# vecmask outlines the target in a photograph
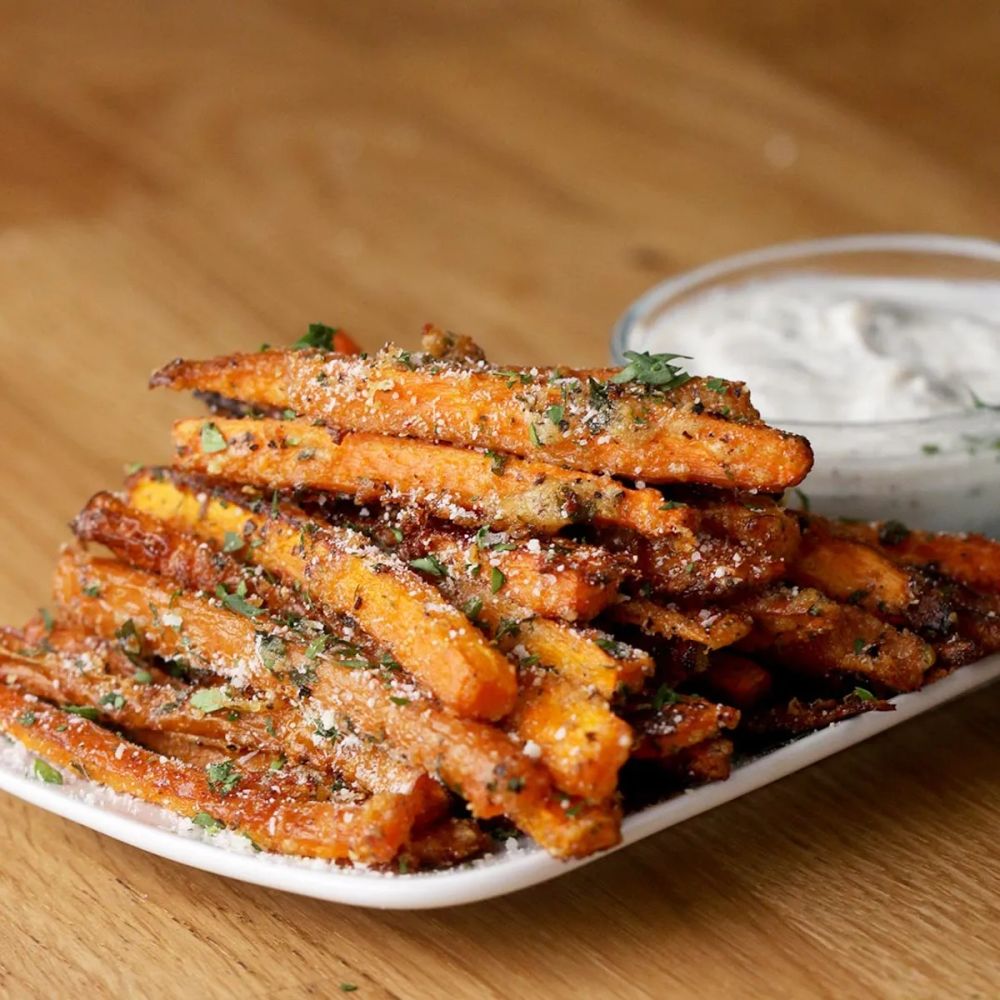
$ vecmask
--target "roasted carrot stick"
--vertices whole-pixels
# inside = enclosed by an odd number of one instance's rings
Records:
[[[675,638],[697,643],[711,649],[717,649],[734,644],[749,633],[752,627],[752,621],[748,615],[710,607],[692,611],[684,611],[676,606],[643,599],[632,599],[615,604],[608,613],[616,621],[637,626],[646,633],[670,639]]]
[[[335,659],[295,632],[259,614],[217,605],[202,597],[176,591],[170,582],[108,560],[85,559],[69,550],[59,562],[55,583],[56,596],[66,615],[95,633],[111,638],[128,619],[139,629],[150,653],[170,659],[180,656],[194,665],[265,690],[279,681],[298,690],[305,716],[319,738],[340,742],[359,733],[377,741],[386,740],[416,766],[437,774],[467,800],[475,815],[486,818],[504,813],[549,851],[575,857],[613,844],[618,836],[617,813],[610,802],[587,806],[556,794],[547,770],[517,749],[503,730],[445,713],[388,665]],[[87,592],[99,587],[100,598],[92,599]],[[224,708],[226,691],[215,699]],[[280,656],[276,656],[276,638],[281,640]]]
[[[129,503],[136,509],[154,515],[170,525],[190,530],[219,548],[236,545],[250,561],[287,582],[305,589],[314,599],[353,618],[425,686],[460,714],[492,720],[508,714],[516,698],[516,673],[513,665],[474,630],[459,611],[441,601],[434,587],[400,561],[372,547],[363,536],[347,528],[322,526],[292,507],[247,502],[236,493],[222,497],[202,495],[186,485],[141,474],[130,482]]]
[[[636,382],[621,384],[558,377],[556,372],[516,372],[490,367],[477,368],[438,361],[418,365],[404,352],[361,359],[308,351],[268,352],[251,355],[235,355],[202,362],[176,360],[154,375],[151,385],[216,392],[233,398],[293,411],[344,430],[412,437],[515,454],[586,471],[602,471],[652,482],[692,483],[777,492],[802,480],[812,465],[812,453],[805,440],[756,423],[741,423],[704,412],[703,404],[674,405],[670,394]]]
[[[375,796],[363,803],[334,804],[329,802],[289,801],[268,791],[267,782],[248,775],[227,774],[229,789],[211,781],[207,770],[145,750],[85,719],[49,707],[35,697],[0,684],[0,728],[42,758],[50,767],[38,769],[47,780],[62,783],[62,775],[52,767],[76,770],[89,779],[195,819],[208,829],[230,826],[264,849],[326,859],[349,859],[363,863],[388,863],[405,840],[413,821],[408,802],[392,796]]]
[[[214,419],[184,419],[173,426],[176,467],[271,489],[304,488],[354,496],[359,502],[418,503],[440,518],[461,523],[551,533],[574,523],[589,523],[624,526],[650,537],[678,534],[689,538],[695,513],[692,508],[668,507],[658,490],[628,488],[610,477],[570,471],[547,462],[417,440],[360,433],[337,434],[326,427],[300,421]],[[202,431],[210,422],[222,438],[209,434],[206,448]]]

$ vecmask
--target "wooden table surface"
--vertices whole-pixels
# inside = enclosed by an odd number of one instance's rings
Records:
[[[7,464],[0,508],[0,619],[18,623],[47,598],[49,569],[70,517],[93,490],[118,483],[124,461],[165,457],[168,421],[191,404],[145,391],[146,372],[167,358],[293,340],[313,319],[344,325],[370,340],[411,340],[426,319],[476,334],[499,361],[602,361],[612,320],[634,296],[660,277],[725,254],[780,240],[854,231],[930,230],[998,235],[1000,8],[996,3],[809,2],[488,2],[339,4],[323,0],[0,2],[0,417]],[[1000,991],[998,928],[1000,807],[997,687],[560,880],[498,901],[421,915],[352,910],[241,885],[160,861],[4,797],[0,803],[0,992],[13,997],[91,996],[284,997],[339,995],[340,982],[356,983],[358,997],[995,997]]]

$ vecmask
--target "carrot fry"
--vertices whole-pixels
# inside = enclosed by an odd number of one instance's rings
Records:
[[[237,775],[234,788],[214,786],[207,770],[145,750],[78,716],[69,716],[14,688],[0,684],[0,728],[54,767],[74,769],[89,779],[196,819],[204,827],[230,826],[264,849],[325,859],[349,859],[362,863],[384,864],[391,860],[407,837],[413,818],[404,799],[376,795],[364,803],[335,804],[327,802],[289,801],[268,791],[267,782],[255,780],[253,775]]]
[[[506,534],[482,531],[474,537],[426,528],[405,537],[400,552],[417,560],[428,555],[460,572],[488,582],[492,591],[542,617],[587,622],[615,600],[626,567],[625,561],[600,548],[567,540],[512,542]]]
[[[611,618],[619,623],[635,625],[648,634],[668,639],[681,639],[699,644],[713,650],[729,646],[743,638],[751,631],[752,621],[748,615],[717,608],[703,608],[695,612],[684,611],[675,606],[642,599],[632,599],[614,605],[609,612]]]
[[[770,693],[772,686],[772,677],[768,671],[751,659],[726,651],[714,653],[710,660],[707,675],[710,684],[716,694],[725,702],[743,710],[747,709],[761,702]]]
[[[723,737],[716,737],[678,751],[660,762],[660,766],[687,784],[701,784],[725,780],[730,776],[734,746],[733,741]]]
[[[632,740],[631,727],[611,711],[605,698],[590,693],[561,677],[541,671],[526,672],[518,705],[509,721],[527,747],[535,744],[536,752],[552,774],[558,787],[564,791],[586,798],[601,800],[613,795],[617,784],[618,771],[628,758]]]
[[[794,699],[784,705],[776,706],[748,716],[746,720],[746,730],[754,735],[781,736],[794,735],[825,727],[835,722],[870,711],[892,711],[895,707],[887,701],[852,693],[841,699],[820,699],[807,703]]]
[[[767,594],[747,603],[746,607],[763,637],[764,655],[791,670],[821,676],[847,673],[863,676],[892,691],[911,691],[920,687],[935,658],[933,648],[913,633],[896,628],[855,607],[828,601],[815,591],[801,591],[789,599],[780,593]],[[790,614],[789,601],[799,602],[800,607]],[[750,636],[753,648],[760,648],[760,640]]]
[[[358,533],[345,528],[322,526],[294,508],[282,506],[275,510],[241,500],[239,495],[209,496],[165,478],[139,475],[130,482],[129,504],[136,509],[154,515],[172,526],[189,530],[221,549],[234,544],[245,551],[247,559],[286,582],[306,588],[313,599],[352,617],[422,683],[459,714],[488,719],[500,718],[510,712],[516,696],[516,673],[513,665],[470,627],[461,612],[441,602],[436,590],[400,561],[374,548]]]
[[[633,722],[637,736],[632,755],[638,759],[661,759],[717,736],[725,729],[735,728],[740,718],[740,711],[730,706],[711,702],[699,697],[681,696],[676,700],[639,717]]]
[[[894,521],[871,523],[841,522],[809,516],[810,523],[818,523],[837,537],[855,539],[878,549],[898,564],[927,567],[972,589],[989,593],[1000,593],[1000,542],[977,534],[953,534],[913,531]]]
[[[216,392],[233,398],[294,411],[345,430],[419,438],[508,452],[586,471],[599,471],[656,482],[693,483],[776,492],[799,482],[811,468],[813,454],[804,439],[755,423],[741,423],[705,412],[703,402],[674,406],[669,393],[655,392],[638,383],[590,382],[552,372],[535,374],[435,361],[418,364],[404,352],[360,359],[319,352],[271,351],[198,362],[176,360],[154,375],[151,385]],[[691,380],[687,395],[705,385],[701,380]]]
[[[287,627],[283,629],[260,615],[221,608],[201,597],[172,591],[168,582],[108,560],[84,560],[68,551],[61,560],[56,575],[56,596],[69,615],[96,634],[112,637],[128,619],[133,621],[150,653],[169,659],[179,657],[227,678],[266,688],[280,682],[298,687],[305,717],[319,739],[351,745],[359,733],[377,741],[385,739],[417,767],[438,774],[467,800],[475,815],[486,818],[505,813],[543,846],[561,856],[580,856],[617,842],[617,814],[611,803],[584,805],[556,796],[547,770],[517,750],[504,731],[454,716],[438,708],[389,666],[338,660],[312,648]],[[86,591],[97,586],[101,598],[88,598]],[[226,692],[223,688],[217,699],[224,708]],[[267,667],[271,654],[281,661]]]
[[[834,599],[855,604],[874,614],[903,616],[916,600],[916,583],[911,574],[898,566],[875,549],[860,542],[806,532],[801,549],[789,568],[792,581],[803,586],[816,588]]]
[[[485,351],[470,337],[444,330],[428,322],[423,329],[421,339],[422,351],[434,360],[462,362],[475,364],[486,360]]]
[[[575,627],[565,622],[536,617],[532,612],[509,599],[503,587],[495,592],[489,574],[481,572],[471,576],[464,555],[457,544],[437,546],[435,554],[448,574],[434,580],[442,594],[454,604],[462,608],[472,621],[488,630],[498,647],[516,656],[522,662],[536,662],[585,687],[591,687],[606,698],[611,698],[620,688],[639,689],[655,667],[648,654],[597,630]]]
[[[302,421],[216,419],[214,423],[227,447],[206,453],[202,440],[203,418],[177,421],[173,429],[176,467],[270,489],[309,489],[353,496],[360,504],[390,501],[422,505],[439,518],[462,524],[553,533],[573,523],[625,526],[651,537],[679,534],[689,538],[694,512],[689,508],[666,508],[661,494],[653,489],[630,489],[608,477],[570,471],[550,463],[408,439],[352,432],[339,437],[327,428]]]

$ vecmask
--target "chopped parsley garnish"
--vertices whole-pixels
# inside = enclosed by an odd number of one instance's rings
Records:
[[[358,986],[356,984],[349,982],[342,982],[338,985],[341,992],[353,992],[358,990]]]
[[[413,370],[415,369],[415,365],[412,359],[411,353],[409,351],[401,350],[396,357],[396,361],[408,369]]]
[[[316,722],[315,733],[322,738],[332,740],[339,740],[341,735],[339,731],[335,725],[324,726],[321,719]]]
[[[529,436],[531,441],[534,446],[539,447],[543,446],[539,436],[537,427],[533,422],[529,426]]]
[[[463,607],[463,611],[470,620],[474,621],[478,618],[483,606],[482,599],[475,597],[468,600]]]
[[[147,685],[152,683],[153,679],[153,675],[148,669],[142,668],[138,668],[133,675],[133,681],[138,684]]]
[[[564,407],[561,405],[554,405],[549,407],[546,413],[547,417],[554,425],[559,426],[562,424],[564,417]]]
[[[413,568],[427,573],[436,577],[444,577],[448,576],[446,567],[433,555],[429,555],[409,561],[409,566]]]
[[[216,594],[225,606],[231,610],[247,617],[254,618],[262,614],[262,609],[250,604],[245,598],[247,590],[245,581],[241,580],[234,593],[229,593],[223,584],[218,584],[216,588]]]
[[[390,696],[390,701],[398,706],[404,706],[410,704],[410,699],[405,697],[399,696]]]
[[[675,509],[685,508],[687,504],[674,500],[667,500],[660,508],[661,511],[667,511]]]
[[[910,534],[910,530],[903,524],[896,520],[888,520],[880,528],[878,532],[878,538],[881,543],[890,546],[897,545],[906,539]]]
[[[652,703],[654,710],[658,711],[667,705],[676,703],[680,698],[675,691],[667,685],[664,684],[659,687],[654,696]]]
[[[855,654],[861,654],[864,650],[866,645],[864,639],[859,637],[854,639],[853,646],[853,650]]]
[[[491,460],[491,469],[492,473],[498,476],[502,476],[509,457],[509,456],[489,450],[487,450],[484,455]]]
[[[120,711],[126,705],[126,700],[120,692],[112,691],[105,694],[100,698],[99,703],[108,707],[114,711]]]
[[[652,354],[648,352],[625,351],[625,356],[630,362],[609,380],[615,384],[636,382],[666,391],[677,388],[689,381],[691,377],[682,367],[670,364],[672,360],[681,359],[690,360],[689,356],[671,353]]]
[[[497,567],[492,567],[491,571],[490,584],[491,592],[495,594],[502,589],[506,582],[506,578],[503,572]]]
[[[706,379],[705,386],[711,391],[717,393],[722,393],[726,391],[727,387],[727,382],[722,379],[713,377]]]
[[[875,695],[867,689],[862,687],[855,687],[852,692],[853,696],[863,701],[872,701],[876,700]]]
[[[93,598],[99,597],[101,589],[99,584],[90,584],[82,588],[82,593],[86,596]]]
[[[74,705],[63,705],[62,710],[68,714],[79,716],[92,721],[96,721],[99,716],[98,710],[92,706]]]
[[[598,646],[616,659],[625,659],[628,655],[628,647],[622,643],[610,638],[598,638],[595,641]]]
[[[46,633],[52,633],[54,626],[54,620],[48,609],[43,607],[39,609],[39,613],[42,619],[44,629]]]
[[[286,651],[285,643],[281,637],[272,634],[258,633],[259,639],[259,656],[265,668],[273,672],[284,656]]]
[[[190,706],[207,714],[229,707],[231,700],[225,689],[220,687],[199,689],[192,694],[189,700]]]
[[[225,824],[209,814],[205,812],[199,812],[192,817],[192,823],[202,829],[211,834],[216,834],[225,828]]]
[[[499,641],[506,636],[514,636],[518,634],[520,630],[520,622],[515,619],[507,618],[501,618],[494,637],[495,641]]]
[[[237,786],[241,779],[241,775],[230,760],[220,761],[206,765],[206,775],[209,786],[212,791],[222,796],[230,794]]]
[[[921,446],[921,451],[926,455],[930,456],[939,454],[941,450],[939,445],[932,443],[926,443]]]
[[[210,454],[224,451],[228,446],[227,442],[223,435],[214,422],[207,422],[202,425],[200,437],[201,451],[206,454]]]
[[[292,345],[293,349],[301,349],[314,348],[329,351],[333,351],[333,342],[337,329],[321,323],[310,323],[306,334]]]
[[[329,640],[328,636],[324,634],[320,634],[309,643],[305,652],[306,657],[311,660],[323,653]]]
[[[507,786],[508,790],[515,793],[521,792],[525,786],[525,779],[519,775],[508,779]]]
[[[47,762],[40,758],[36,758],[33,766],[34,774],[43,782],[51,784],[62,785],[64,780],[62,774]]]
[[[278,771],[285,767],[287,760],[284,754],[280,754],[270,761],[269,770],[273,772]]]
[[[235,532],[229,531],[225,531],[222,549],[224,553],[231,553],[239,550],[244,547],[245,542],[243,536]]]
[[[27,727],[33,726],[36,720],[35,712],[29,710],[17,717],[17,723],[22,726]]]

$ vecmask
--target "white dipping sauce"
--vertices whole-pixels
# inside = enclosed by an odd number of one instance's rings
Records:
[[[902,278],[877,278],[798,275],[712,289],[665,312],[645,333],[642,347],[653,352],[673,351],[691,355],[690,372],[747,382],[755,406],[768,421],[846,421],[864,423],[932,417],[974,409],[974,399],[1000,403],[1000,283]]]
[[[917,528],[980,531],[1000,537],[1000,412],[993,407],[1000,402],[1000,282],[830,275],[798,273],[715,287],[639,318],[629,332],[626,349],[691,355],[685,366],[692,373],[747,382],[753,402],[767,422],[810,438],[817,461],[801,490],[814,510],[831,515],[867,519],[896,519]]]

